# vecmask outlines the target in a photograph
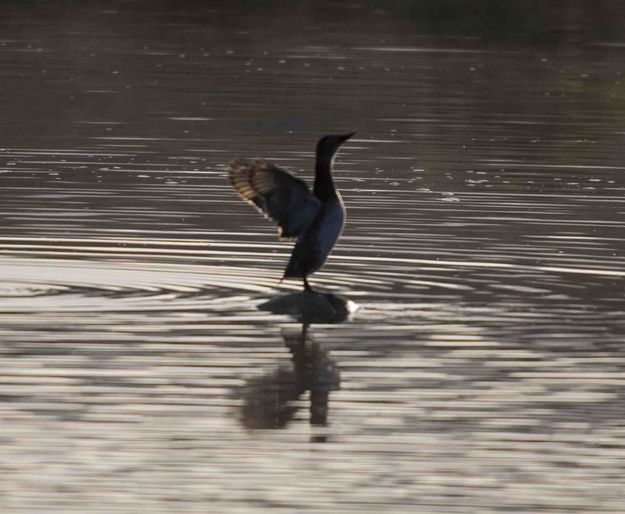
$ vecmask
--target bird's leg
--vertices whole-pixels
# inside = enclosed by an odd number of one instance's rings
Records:
[[[308,280],[306,276],[305,275],[303,279],[304,283],[304,291],[307,292],[313,292],[313,290],[312,288],[308,282]]]

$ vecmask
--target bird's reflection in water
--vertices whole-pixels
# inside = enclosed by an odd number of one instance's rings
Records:
[[[301,331],[293,331],[283,328],[282,335],[285,345],[291,354],[291,366],[282,366],[270,374],[251,379],[245,386],[241,417],[244,426],[251,429],[272,429],[283,428],[292,420],[299,408],[297,402],[306,392],[310,393],[309,398],[310,424],[316,426],[326,426],[328,416],[330,392],[340,387],[340,374],[336,365],[325,350],[311,337],[308,324],[303,324]],[[315,436],[312,441],[319,442],[325,441],[325,436]]]

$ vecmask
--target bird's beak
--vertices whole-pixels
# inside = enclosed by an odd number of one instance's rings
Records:
[[[353,132],[342,136],[341,135],[341,139],[343,142],[346,141],[352,137],[357,133]]]

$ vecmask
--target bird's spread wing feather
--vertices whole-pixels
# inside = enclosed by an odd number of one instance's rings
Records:
[[[285,238],[292,238],[298,236],[310,223],[319,209],[320,202],[311,192],[305,183],[299,179],[264,160],[249,162],[242,160],[234,160],[228,164],[230,182],[241,198],[254,206],[264,215],[275,221],[279,225],[280,237]]]

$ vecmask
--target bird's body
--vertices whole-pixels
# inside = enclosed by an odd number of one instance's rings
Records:
[[[296,243],[282,279],[295,278],[303,279],[306,290],[310,289],[307,278],[322,267],[340,235],[345,221],[345,207],[332,179],[332,167],[335,153],[343,142],[350,138],[353,134],[346,135],[331,135],[323,137],[317,144],[314,188],[312,193],[303,181],[263,160],[258,160],[251,163],[240,160],[232,161],[229,165],[230,180],[237,193],[246,201],[252,204],[265,215],[277,222],[281,238],[296,238]]]
[[[297,240],[283,278],[301,278],[306,280],[307,276],[317,271],[323,266],[342,231],[345,219],[345,208],[339,196],[333,201],[322,203],[313,220]]]

